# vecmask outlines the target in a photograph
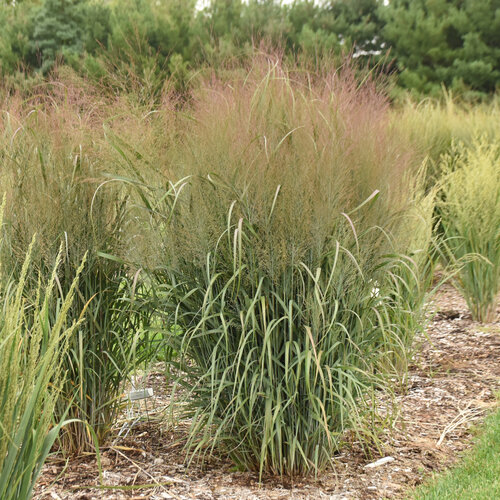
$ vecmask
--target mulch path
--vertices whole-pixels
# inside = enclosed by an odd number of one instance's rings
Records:
[[[416,341],[422,344],[410,367],[407,383],[397,396],[399,411],[384,439],[384,454],[368,458],[355,444],[335,458],[335,467],[315,478],[294,482],[267,476],[260,486],[256,474],[235,471],[227,460],[213,460],[202,468],[198,463],[186,468],[182,447],[186,424],[181,423],[173,429],[165,428],[161,416],[168,403],[164,378],[160,370],[149,374],[148,386],[154,386],[157,397],[146,413],[150,419],[133,427],[128,434],[115,439],[113,446],[102,451],[104,482],[107,486],[133,487],[126,491],[119,489],[97,489],[98,473],[95,456],[83,456],[67,461],[57,456],[50,457],[36,486],[34,499],[38,500],[95,499],[246,499],[366,499],[403,498],[431,472],[440,470],[454,463],[471,443],[472,428],[497,406],[496,395],[500,388],[500,308],[495,323],[481,324],[472,321],[463,300],[450,285],[444,285],[435,299],[435,314],[428,326],[426,337]],[[374,467],[365,467],[382,457],[390,457],[384,464]],[[138,485],[151,485],[146,488],[133,488]]]

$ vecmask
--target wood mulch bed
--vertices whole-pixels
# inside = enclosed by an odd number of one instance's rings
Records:
[[[213,461],[203,468],[195,464],[188,469],[185,464],[182,446],[186,423],[171,429],[165,428],[161,421],[161,411],[168,403],[162,371],[149,374],[148,385],[154,387],[158,396],[148,414],[151,419],[132,428],[128,435],[115,439],[114,446],[101,451],[106,489],[98,489],[98,471],[95,456],[85,456],[66,461],[56,456],[50,457],[36,486],[34,498],[38,500],[95,499],[246,499],[366,499],[403,498],[431,472],[440,470],[454,463],[471,443],[471,427],[481,422],[497,405],[496,395],[500,389],[500,321],[488,324],[480,324],[472,321],[463,300],[451,286],[444,285],[435,299],[436,314],[428,325],[427,337],[419,340],[422,344],[410,368],[406,387],[397,396],[399,412],[386,436],[383,455],[368,457],[354,445],[335,458],[335,467],[316,478],[294,482],[267,476],[259,486],[258,475],[234,471],[230,462],[225,460]],[[365,467],[383,457],[390,457],[384,464],[373,467]],[[135,485],[151,486],[127,490],[109,488]]]

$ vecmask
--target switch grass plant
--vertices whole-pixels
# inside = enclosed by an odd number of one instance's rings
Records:
[[[193,108],[177,117],[178,137],[168,145],[164,160],[165,189],[150,204],[161,264],[156,273],[159,304],[171,326],[181,330],[170,338],[172,347],[181,355],[175,368],[182,373],[177,382],[187,388],[188,405],[184,407],[193,421],[187,445],[196,458],[216,451],[227,453],[239,467],[265,473],[295,476],[324,469],[350,433],[368,446],[376,441],[382,416],[376,411],[376,393],[390,388],[390,379],[403,377],[414,332],[419,328],[425,287],[419,288],[430,238],[432,202],[423,198],[418,168],[411,146],[390,130],[387,102],[370,81],[358,85],[348,70],[319,75],[288,71],[276,61],[266,66],[256,62],[244,80],[225,83],[212,80],[193,95]]]
[[[28,500],[32,495],[32,491],[37,478],[63,423],[61,418],[54,420],[54,412],[60,393],[60,387],[64,380],[64,357],[68,349],[68,342],[78,325],[70,322],[68,315],[76,292],[77,278],[73,281],[56,314],[50,314],[50,305],[53,299],[53,290],[56,285],[56,270],[61,258],[56,258],[55,269],[45,286],[39,282],[33,301],[26,297],[26,285],[31,265],[30,259],[33,246],[30,245],[17,281],[13,281],[0,270],[0,495],[3,500]],[[0,208],[0,230],[2,226],[3,204]]]
[[[33,235],[38,235],[31,257],[32,264],[26,278],[26,289],[36,296],[39,279],[47,280],[51,275],[61,244],[64,250],[55,277],[54,300],[50,303],[49,312],[51,319],[57,317],[62,301],[72,285],[78,263],[87,255],[72,305],[66,313],[69,321],[83,319],[68,340],[68,349],[63,358],[63,370],[67,373],[55,407],[56,416],[66,415],[73,421],[63,429],[59,442],[65,451],[73,453],[94,450],[94,440],[86,424],[94,430],[100,444],[105,440],[119,410],[124,383],[147,352],[136,349],[151,312],[142,306],[143,286],[139,272],[131,272],[126,260],[131,245],[127,196],[118,183],[106,183],[103,174],[104,152],[100,149],[93,116],[96,110],[91,105],[88,112],[81,103],[73,104],[68,96],[51,96],[49,91],[45,102],[39,103],[28,113],[22,109],[17,115],[4,116],[6,126],[0,150],[2,157],[2,187],[8,194],[6,213],[6,239],[3,251],[4,269],[13,276],[19,276],[22,257]],[[80,106],[85,111],[77,113]]]
[[[474,141],[470,146],[460,143],[456,143],[451,154],[443,157],[442,162],[443,178],[438,208],[444,240],[444,258],[451,266],[459,268],[454,282],[464,296],[474,319],[480,321],[494,321],[500,286],[500,149],[497,144],[491,144],[484,137]]]

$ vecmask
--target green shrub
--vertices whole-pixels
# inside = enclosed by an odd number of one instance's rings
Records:
[[[500,150],[497,144],[491,144],[483,138],[468,146],[458,142],[454,147],[451,154],[443,157],[442,167],[445,174],[441,191],[442,200],[438,206],[445,243],[445,258],[450,264],[461,266],[454,282],[464,296],[474,319],[480,321],[494,321],[496,312],[497,298],[500,286]]]

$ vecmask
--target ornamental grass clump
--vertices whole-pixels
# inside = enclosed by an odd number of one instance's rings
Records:
[[[54,419],[54,413],[64,379],[63,361],[68,349],[69,340],[78,324],[68,322],[68,314],[75,296],[77,281],[73,281],[66,296],[61,300],[57,313],[52,315],[49,311],[53,296],[53,290],[56,285],[56,272],[60,259],[56,259],[55,269],[46,284],[39,284],[32,301],[26,295],[26,281],[31,269],[31,251],[34,246],[30,246],[17,281],[13,280],[0,270],[0,489],[0,499],[5,500],[29,500],[38,476],[63,423],[61,419]],[[3,204],[0,208],[0,231],[2,228]],[[75,272],[77,277],[82,268]]]
[[[68,340],[69,348],[63,358],[63,369],[67,373],[54,409],[58,418],[65,414],[73,421],[63,429],[59,442],[65,451],[73,453],[93,450],[95,442],[88,425],[92,428],[100,444],[105,441],[114,422],[122,400],[123,384],[141,360],[137,353],[137,346],[149,313],[144,311],[139,300],[142,288],[139,274],[132,273],[126,262],[127,253],[133,245],[128,227],[128,198],[120,184],[103,177],[107,167],[101,159],[105,156],[99,145],[100,116],[98,108],[80,103],[47,92],[30,112],[27,103],[17,111],[12,100],[10,113],[3,113],[5,127],[0,150],[2,161],[1,187],[8,193],[5,222],[6,239],[3,251],[5,270],[13,276],[19,276],[22,257],[34,234],[38,235],[31,257],[32,263],[26,279],[26,289],[36,296],[38,280],[50,277],[62,243],[63,251],[55,278],[54,298],[49,308],[50,318],[56,317],[62,300],[72,285],[78,263],[87,255],[73,302],[67,313],[69,321],[83,319]],[[63,89],[68,95],[72,89]]]
[[[438,207],[440,218],[440,226],[444,239],[444,257],[449,264],[458,269],[454,282],[465,298],[473,318],[478,321],[495,321],[500,285],[500,149],[497,144],[492,144],[483,137],[474,141],[469,147],[460,142],[455,144],[451,154],[443,157],[442,168],[444,174]]]
[[[161,306],[175,331],[170,340],[181,358],[176,366],[182,373],[177,382],[187,387],[188,405],[184,408],[192,419],[188,445],[195,458],[217,451],[227,453],[241,469],[292,476],[317,471],[325,467],[350,433],[366,444],[377,441],[376,393],[390,387],[389,379],[403,375],[412,338],[421,321],[422,291],[417,287],[422,266],[414,256],[427,253],[431,209],[416,215],[423,200],[412,148],[390,132],[387,101],[369,80],[360,86],[348,70],[320,75],[289,72],[277,62],[265,68],[256,62],[244,80],[227,82],[211,81],[193,95],[191,109],[177,116],[178,135],[163,160],[167,188],[150,203],[161,264],[155,274]]]

